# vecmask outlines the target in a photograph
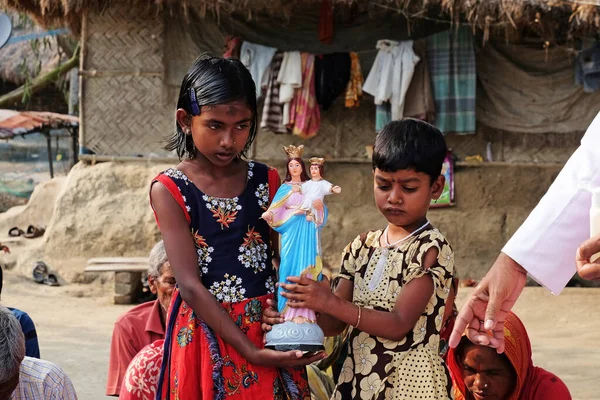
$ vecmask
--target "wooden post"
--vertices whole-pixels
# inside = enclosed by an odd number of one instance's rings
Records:
[[[51,136],[49,131],[42,132],[46,138],[47,142],[47,146],[48,156],[50,175],[52,179],[54,176],[53,163],[53,159],[51,141]]]
[[[86,147],[85,130],[85,125],[86,121],[85,116],[85,106],[83,97],[84,95],[84,87],[85,83],[84,76],[80,74],[79,77],[78,91],[79,105],[79,117],[78,140],[79,146],[78,153],[80,148]],[[85,70],[87,51],[87,46],[88,30],[87,26],[88,22],[88,14],[86,10],[82,12],[80,39],[81,52],[79,62],[79,71]]]

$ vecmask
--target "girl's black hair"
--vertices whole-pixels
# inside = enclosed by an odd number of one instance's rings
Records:
[[[385,172],[394,172],[399,170],[410,169],[430,175],[432,185],[441,173],[442,166],[447,153],[447,146],[443,135],[439,129],[428,123],[417,119],[407,118],[401,120],[389,122],[376,137],[372,160],[373,169],[377,168]]]
[[[256,90],[256,86],[249,71],[239,60],[214,57],[209,54],[203,54],[193,62],[183,79],[177,104],[177,109],[184,109],[190,116],[199,115],[204,107],[211,106],[237,101],[243,101],[252,112],[249,136],[241,155],[245,156],[256,136],[258,124]],[[193,142],[192,135],[186,135],[176,121],[176,131],[167,141],[165,149],[169,151],[175,151],[180,159],[186,157],[190,159],[195,158],[197,150]]]

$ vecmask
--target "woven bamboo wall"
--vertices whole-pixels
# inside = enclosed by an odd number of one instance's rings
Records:
[[[164,66],[163,59],[164,25],[162,15],[130,7],[114,4],[103,13],[85,15],[82,30],[82,38],[84,42],[82,62],[82,145],[101,155],[147,155],[160,149],[160,143],[172,125],[172,107],[169,102],[164,83]]]

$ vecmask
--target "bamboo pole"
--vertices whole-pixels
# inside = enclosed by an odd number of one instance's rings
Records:
[[[79,76],[79,90],[78,94],[79,100],[79,130],[78,135],[79,147],[80,149],[86,146],[85,135],[85,129],[86,125],[85,112],[84,91],[85,79],[83,76]],[[79,66],[79,70],[84,70],[87,56],[87,28],[88,12],[84,10],[82,14],[81,33],[81,37],[80,41],[81,45],[81,54]]]

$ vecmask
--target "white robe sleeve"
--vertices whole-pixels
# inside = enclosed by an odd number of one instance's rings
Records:
[[[502,251],[527,270],[531,277],[554,293],[559,294],[576,272],[575,257],[577,248],[589,237],[589,212],[591,204],[591,193],[584,188],[589,187],[600,187],[600,112],[590,126],[582,139],[580,146],[570,158],[554,182],[526,220],[508,242]]]

